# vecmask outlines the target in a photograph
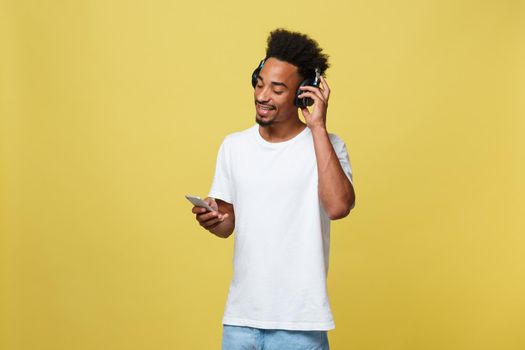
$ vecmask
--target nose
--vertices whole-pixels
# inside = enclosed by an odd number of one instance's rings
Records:
[[[269,87],[267,86],[266,86],[258,88],[257,86],[255,89],[255,97],[258,102],[263,103],[269,102],[270,96],[269,91]]]

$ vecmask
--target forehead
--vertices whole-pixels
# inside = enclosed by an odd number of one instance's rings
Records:
[[[268,80],[279,82],[294,82],[299,79],[298,70],[296,66],[290,63],[271,57],[266,60],[262,69],[261,68],[260,76],[265,80],[270,79]]]

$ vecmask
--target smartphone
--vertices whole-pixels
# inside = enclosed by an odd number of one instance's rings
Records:
[[[189,195],[184,196],[193,204],[196,206],[197,206],[205,208],[210,211],[215,211],[212,207],[207,204],[203,199],[197,196]]]

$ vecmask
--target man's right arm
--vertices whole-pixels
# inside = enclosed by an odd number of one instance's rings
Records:
[[[196,214],[196,218],[200,225],[207,230],[219,237],[226,238],[232,234],[235,226],[235,215],[233,205],[219,199],[215,200],[209,197],[204,199],[204,201],[217,211],[210,212],[203,208],[197,206],[193,207],[192,212]]]

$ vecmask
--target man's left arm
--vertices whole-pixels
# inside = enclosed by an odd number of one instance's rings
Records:
[[[326,212],[331,220],[336,220],[346,217],[349,213],[355,202],[355,194],[353,186],[345,174],[337,155],[329,138],[328,132],[323,128],[311,129],[314,140],[314,146],[316,155],[318,172],[318,190],[321,201]]]
[[[318,172],[318,190],[321,201],[326,212],[331,220],[335,220],[343,218],[347,216],[354,205],[355,199],[355,194],[353,186],[345,174],[337,155],[330,140],[326,127],[326,115],[330,90],[325,80],[321,75],[322,88],[307,86],[300,87],[304,92],[298,97],[311,97],[314,101],[313,112],[309,112],[307,108],[302,108],[301,111],[313,135],[314,145],[316,155]]]

